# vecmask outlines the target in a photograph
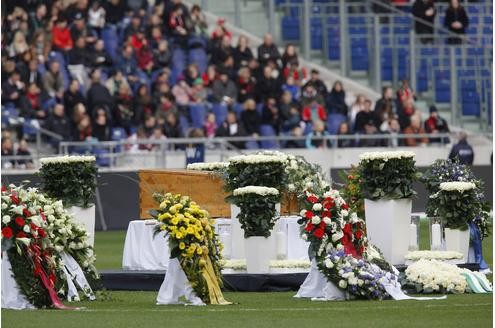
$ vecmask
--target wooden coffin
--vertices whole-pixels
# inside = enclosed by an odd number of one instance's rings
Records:
[[[230,204],[224,200],[227,195],[223,189],[223,183],[221,178],[211,173],[198,171],[186,170],[139,170],[139,177],[140,219],[150,218],[149,210],[158,207],[152,197],[154,192],[166,193],[167,192],[176,193],[189,196],[203,208],[209,212],[212,217],[219,217],[226,218],[230,217]],[[296,197],[293,195],[284,195],[281,207],[281,215],[298,214],[299,210]]]

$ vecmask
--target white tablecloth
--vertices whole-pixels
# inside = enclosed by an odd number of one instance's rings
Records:
[[[166,270],[169,259],[169,253],[168,242],[162,231],[153,238],[154,224],[148,224],[156,221],[150,220],[134,220],[129,223],[125,241],[122,266],[124,270]]]
[[[168,243],[162,232],[153,238],[154,224],[148,224],[156,221],[150,220],[133,220],[129,224],[125,241],[122,266],[124,270],[166,270],[168,263]],[[283,232],[286,236],[286,249],[287,259],[292,260],[308,260],[308,247],[309,243],[300,238],[300,226],[296,223],[299,217],[295,216],[281,217],[278,221],[272,233]],[[215,229],[217,234],[231,233],[231,219],[215,219]]]

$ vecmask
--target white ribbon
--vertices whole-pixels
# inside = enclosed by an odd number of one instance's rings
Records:
[[[92,290],[80,266],[71,255],[66,253],[67,252],[62,252],[60,255],[64,263],[66,269],[69,276],[67,276],[67,280],[74,281],[80,288],[88,299],[92,301],[96,299]],[[69,293],[70,291],[70,285],[69,287]]]

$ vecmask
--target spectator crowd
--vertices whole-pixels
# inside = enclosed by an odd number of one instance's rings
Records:
[[[323,135],[357,135],[357,138],[344,138],[338,141],[337,147],[365,147],[397,145],[415,146],[442,141],[434,136],[423,138],[416,134],[449,132],[448,127],[434,106],[430,110],[430,116],[424,121],[415,107],[415,94],[404,79],[396,92],[390,87],[384,88],[380,99],[375,103],[359,94],[351,105],[347,103],[344,85],[337,80],[329,90],[316,69],[309,71],[300,64],[296,47],[289,43],[281,54],[271,35],[266,34],[254,54],[245,36],[234,37],[221,18],[210,28],[199,6],[186,7],[181,0],[157,1],[151,7],[146,0],[90,0],[60,1],[21,0],[5,2],[2,17],[2,111],[17,110],[23,119],[37,121],[43,128],[59,135],[66,141],[104,141],[126,138],[133,140],[161,140],[166,138],[288,135],[302,138],[288,141],[282,146],[296,148],[317,148],[330,146]],[[2,125],[2,155],[24,154],[28,152],[22,129],[17,129],[18,149],[14,151],[11,127]],[[411,138],[358,138],[362,135],[395,135],[400,133],[410,134]],[[256,148],[262,146],[256,142],[236,142],[238,148]],[[152,149],[141,144],[137,149]],[[56,147],[58,141],[52,138],[51,143]]]

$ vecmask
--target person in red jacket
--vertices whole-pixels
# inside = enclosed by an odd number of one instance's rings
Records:
[[[305,68],[299,66],[299,63],[297,59],[294,59],[290,61],[290,63],[284,68],[283,72],[283,76],[286,82],[289,77],[293,78],[295,83],[297,86],[301,86],[306,82],[307,76],[307,72]]]
[[[327,114],[323,106],[317,103],[316,100],[312,100],[309,104],[304,107],[302,113],[302,120],[307,122],[319,120],[326,122]]]
[[[59,17],[52,29],[52,41],[54,48],[65,52],[71,50],[73,47],[73,42],[70,31],[68,27],[67,21],[65,17]]]

